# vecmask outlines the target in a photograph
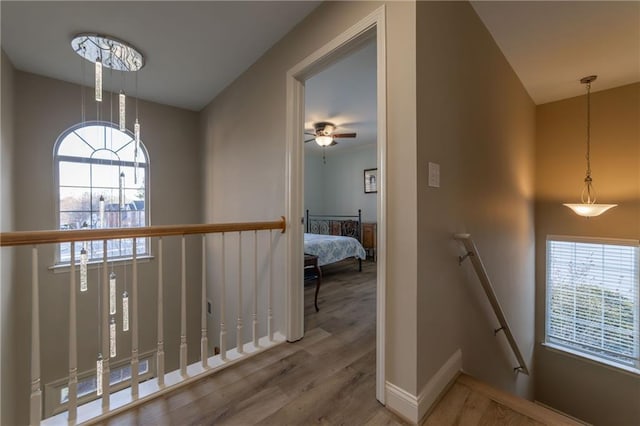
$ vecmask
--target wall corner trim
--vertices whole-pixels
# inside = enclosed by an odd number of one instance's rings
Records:
[[[387,408],[416,425],[431,408],[448,386],[457,376],[462,369],[462,353],[459,348],[451,356],[424,386],[417,397],[416,396],[393,384],[388,381],[385,383],[386,403]]]

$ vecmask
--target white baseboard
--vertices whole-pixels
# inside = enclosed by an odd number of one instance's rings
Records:
[[[427,383],[420,392],[418,397],[387,381],[385,385],[386,401],[386,407],[412,423],[417,424],[429,410],[449,384],[457,375],[462,368],[462,354],[459,348],[443,365]]]
[[[405,419],[413,423],[417,423],[419,419],[418,414],[419,413],[418,406],[418,398],[412,394],[387,381],[385,384],[385,397],[386,407]]]
[[[452,355],[426,384],[421,391],[418,397],[418,421],[429,411],[447,387],[456,377],[462,369],[462,353],[459,348]]]

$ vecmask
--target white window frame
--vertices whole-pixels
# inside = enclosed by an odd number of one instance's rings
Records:
[[[639,240],[569,236],[548,235],[546,243],[545,286],[545,317],[544,340],[543,345],[564,353],[628,372],[636,375],[640,374],[640,253],[640,244]],[[635,251],[634,256],[635,292],[634,297],[635,347],[634,359],[624,362],[614,356],[608,356],[595,350],[591,351],[577,343],[572,343],[550,335],[550,307],[551,297],[549,272],[550,260],[550,246],[553,242],[593,244],[631,247]]]
[[[68,378],[63,378],[46,384],[44,388],[44,414],[45,418],[51,417],[68,410],[68,402],[61,402],[62,390],[68,387]],[[140,355],[139,360],[139,369],[146,361],[148,366],[147,371],[139,375],[139,382],[141,383],[157,376],[155,351],[149,351]],[[130,386],[132,380],[130,378],[110,383],[110,392],[113,393],[126,388]],[[121,370],[131,366],[131,360],[128,358],[111,364],[110,370],[112,375],[117,370]],[[92,369],[78,374],[78,384],[95,378],[96,370]],[[78,396],[78,406],[99,398],[94,391],[85,395]]]
[[[69,128],[62,132],[56,141],[53,152],[54,167],[55,207],[55,223],[57,229],[61,229],[62,225],[60,222],[61,211],[60,200],[61,189],[60,180],[60,161],[66,161],[80,162],[98,164],[106,160],[95,160],[86,157],[68,157],[59,154],[60,147],[69,135],[85,127],[94,126],[102,126],[115,132],[124,133],[133,141],[134,137],[133,133],[128,130],[120,131],[118,124],[105,121],[88,121],[83,123],[79,123]],[[143,142],[140,140],[140,145],[141,157],[146,161],[138,163],[138,167],[143,170],[145,186],[144,189],[145,194],[144,201],[144,222],[145,226],[150,226],[150,186],[149,182],[150,170],[150,161],[149,154]],[[151,246],[149,238],[138,238],[138,259],[142,259],[151,257]],[[54,264],[52,268],[64,268],[69,266],[69,259],[61,260],[61,244],[56,245]],[[132,259],[131,255],[108,256],[108,261],[126,261]],[[121,164],[130,167],[135,163],[129,159],[119,160],[116,165]],[[101,258],[90,258],[88,264],[100,263],[104,260]],[[76,255],[76,262],[79,262],[79,255]],[[76,251],[78,251],[80,246],[76,244]],[[93,193],[93,187],[89,187],[91,193]],[[105,146],[103,149],[111,150]],[[139,250],[142,245],[144,250]],[[87,159],[82,161],[81,158]]]

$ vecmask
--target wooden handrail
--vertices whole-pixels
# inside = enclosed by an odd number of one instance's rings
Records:
[[[476,246],[472,239],[470,234],[454,234],[454,239],[461,241],[464,245],[467,251],[465,255],[459,257],[460,264],[469,257],[487,297],[499,322],[500,326],[494,333],[495,335],[499,331],[503,331],[516,358],[519,364],[514,370],[529,375],[529,371],[515,339],[489,279],[488,275],[480,257]]]
[[[129,238],[137,238],[217,233],[263,230],[274,230],[279,229],[283,234],[286,230],[286,219],[282,217],[276,221],[230,223],[214,224],[203,224],[171,225],[129,228],[65,230],[39,231],[24,231],[0,233],[0,247],[9,246],[34,245],[78,241],[103,240]]]

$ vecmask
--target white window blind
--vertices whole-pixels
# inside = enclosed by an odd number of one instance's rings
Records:
[[[555,237],[547,239],[547,292],[546,315],[546,342],[592,356],[606,362],[640,369],[640,306],[639,250],[637,241],[611,241]]]

